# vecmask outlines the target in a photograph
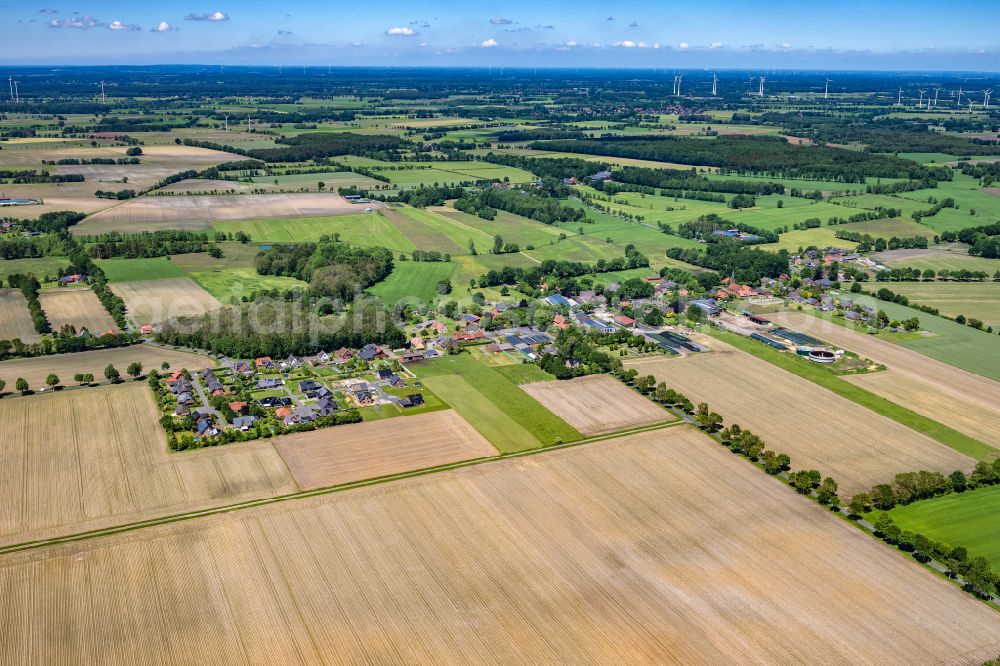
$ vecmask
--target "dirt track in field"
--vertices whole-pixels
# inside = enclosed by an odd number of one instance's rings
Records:
[[[895,344],[805,314],[788,312],[768,316],[773,320],[796,330],[808,330],[811,335],[887,365],[888,371],[864,375],[846,376],[843,378],[889,400],[926,416],[997,448],[1000,456],[1000,383],[941,362]]]
[[[650,374],[686,395],[696,404],[703,401],[724,417],[727,425],[736,423],[762,437],[768,449],[789,454],[793,469],[815,469],[837,480],[843,498],[890,480],[899,472],[923,470],[937,471],[947,474],[957,469],[971,471],[976,461],[927,437],[789,372],[716,340],[708,342],[716,351],[660,360],[626,362],[626,367],[636,369],[640,375]]]
[[[45,290],[40,293],[40,302],[54,331],[58,331],[65,325],[73,325],[78,332],[84,328],[96,335],[118,329],[117,324],[91,289],[87,288],[62,288]]]
[[[551,411],[585,435],[597,435],[674,419],[673,415],[608,375],[593,375],[562,381],[529,383],[520,387]]]
[[[382,476],[470,459],[497,455],[497,450],[453,410],[447,410],[323,429],[281,437],[274,443],[297,482],[303,488],[322,487]]]
[[[155,663],[544,663],[649,664],[806,663],[842,664],[933,663],[979,664],[1000,652],[1000,615],[897,552],[868,537],[686,426],[562,451],[132,533],[9,556],[0,561],[0,587],[12,602],[0,608],[0,662],[25,664],[107,660]]]

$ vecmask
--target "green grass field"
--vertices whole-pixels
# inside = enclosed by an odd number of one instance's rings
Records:
[[[17,259],[0,259],[0,281],[6,281],[10,275],[32,273],[41,281],[48,277],[57,278],[59,270],[68,267],[68,260],[64,257],[43,257],[41,258]]]
[[[975,318],[994,326],[1000,324],[1000,282],[923,282],[893,283],[890,288],[893,292],[905,295],[913,302],[937,308],[944,314],[951,316],[961,314],[968,318]]]
[[[296,288],[305,289],[308,285],[303,281],[289,277],[259,275],[251,268],[229,268],[205,271],[196,271],[188,273],[191,278],[222,303],[229,303],[232,296],[239,298],[257,291],[277,289],[288,290]]]
[[[875,257],[890,267],[903,267],[916,268],[922,271],[928,269],[936,271],[947,270],[952,271],[957,270],[986,271],[990,276],[1000,268],[1000,260],[980,257],[969,255],[967,251],[968,246],[958,243],[943,243],[939,245],[933,245],[925,250],[901,250],[878,253]]]
[[[519,388],[518,383],[504,374],[512,372],[518,381],[525,379],[525,375],[482,364],[466,353],[408,366],[422,382],[460,413],[478,431],[503,453],[513,452],[581,439],[582,435],[564,421],[547,410],[533,398]]]
[[[436,287],[438,281],[452,278],[458,267],[454,262],[431,262],[395,261],[392,273],[383,281],[369,288],[368,292],[380,297],[384,302],[391,306],[407,298],[414,298],[423,303],[436,302],[439,297]]]
[[[97,260],[95,263],[105,272],[109,282],[123,282],[166,279],[186,276],[185,272],[167,257],[156,257],[158,258]]]
[[[395,251],[411,251],[415,246],[381,215],[376,212],[371,213],[309,218],[253,220],[240,221],[236,220],[217,221],[213,226],[214,230],[229,233],[243,231],[250,234],[256,244],[265,243],[288,243],[317,242],[321,236],[339,233],[341,241],[362,245],[379,245]]]
[[[892,509],[889,514],[900,528],[923,534],[932,539],[953,546],[965,546],[971,556],[981,556],[987,558],[995,569],[1000,567],[1000,532],[997,528],[997,521],[1000,514],[1000,486],[993,486],[921,501]]]

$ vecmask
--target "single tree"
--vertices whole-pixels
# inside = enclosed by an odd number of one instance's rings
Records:
[[[142,364],[138,362],[133,362],[128,365],[127,370],[127,374],[135,379],[142,373]]]
[[[49,374],[44,382],[51,388],[53,388],[59,384],[59,379],[57,375],[53,374]]]
[[[15,383],[16,390],[22,392],[20,393],[25,393],[29,390],[29,386],[27,381],[23,378],[18,378]]]
[[[120,377],[119,371],[115,368],[113,364],[108,364],[104,370],[104,375],[107,380],[111,382],[117,381]]]

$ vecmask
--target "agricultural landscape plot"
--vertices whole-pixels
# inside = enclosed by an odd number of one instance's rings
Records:
[[[636,369],[640,375],[650,374],[686,395],[695,403],[705,401],[725,418],[727,424],[736,423],[762,437],[770,448],[789,455],[795,469],[816,469],[836,480],[843,495],[847,497],[890,479],[898,472],[922,470],[938,471],[946,474],[958,469],[970,472],[976,461],[925,436],[856,404],[810,382],[718,341],[711,341],[713,351],[681,358],[627,361],[625,367]]]
[[[87,389],[26,398],[0,400],[0,497],[0,542],[7,544],[70,533],[249,498],[291,491],[297,487],[280,457],[268,441],[177,454],[168,452],[149,389],[145,384],[129,382],[123,385]]]
[[[122,374],[130,363],[139,362],[146,372],[154,369],[159,370],[164,362],[176,369],[185,367],[193,370],[217,365],[216,359],[149,344],[139,344],[126,347],[28,358],[20,358],[0,361],[0,378],[7,382],[6,391],[12,390],[15,378],[24,378],[32,389],[42,388],[48,374],[56,374],[64,385],[70,385],[75,374],[92,374],[96,381],[104,381],[103,371],[110,363]]]
[[[42,308],[54,330],[59,330],[65,325],[71,325],[78,331],[85,328],[92,333],[98,335],[111,330],[117,330],[117,324],[91,289],[87,288],[64,288],[43,290],[39,297]]]
[[[3,605],[0,656],[4,662],[60,661],[98,653],[154,662],[262,658],[271,662],[367,661],[446,662],[596,661],[602,663],[721,663],[754,660],[862,663],[963,661],[977,664],[1000,651],[1000,616],[953,586],[891,552],[687,427],[677,427],[586,447],[177,524],[100,540],[9,555],[0,564],[0,587],[23,603]]]
[[[265,218],[311,217],[359,212],[357,205],[351,204],[335,193],[312,193],[308,194],[275,194],[147,196],[118,204],[107,210],[94,214],[72,229],[75,234],[97,234],[115,231],[125,233],[166,229],[199,230],[209,229],[213,221]]]
[[[496,449],[452,409],[392,419],[348,425],[341,427],[285,436],[276,440],[275,445],[300,487],[309,488],[334,485],[471,459],[498,455]]]
[[[40,336],[36,333],[27,304],[25,297],[20,290],[10,289],[0,289],[0,339],[7,340],[18,338],[25,342],[33,342],[39,340]]]
[[[127,316],[138,325],[156,324],[171,318],[182,316],[195,316],[221,307],[221,303],[214,297],[189,278],[172,278],[119,283],[112,284],[112,290],[126,302]]]
[[[563,419],[585,435],[597,435],[674,419],[673,415],[612,377],[605,375],[594,375],[565,381],[522,384],[521,388],[536,399],[545,407]]]
[[[891,289],[894,293],[905,295],[911,302],[936,308],[943,314],[952,317],[962,315],[968,319],[975,318],[1000,330],[1000,282],[901,282],[892,284]]]
[[[794,330],[804,330],[823,340],[886,365],[886,371],[871,374],[845,375],[843,379],[903,406],[925,415],[994,447],[1000,456],[1000,383],[955,367],[879,338],[859,332],[797,312],[784,312],[768,315],[772,320]]]

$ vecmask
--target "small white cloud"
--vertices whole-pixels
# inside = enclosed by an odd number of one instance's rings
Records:
[[[201,21],[216,22],[227,21],[231,18],[228,15],[221,11],[216,10],[208,13],[200,14],[191,13],[185,16],[185,20],[192,21]]]
[[[385,34],[389,36],[414,36],[418,34],[418,32],[412,28],[408,27],[391,27],[385,31]]]
[[[65,28],[80,29],[85,30],[100,26],[100,22],[96,19],[90,16],[75,17],[64,19],[51,19],[48,24],[50,28]]]
[[[789,43],[786,42],[781,44],[781,48],[784,49],[791,49],[792,47],[793,46]]]
[[[490,24],[495,25],[510,25],[515,22],[510,19],[499,17],[495,17],[490,19]]]
[[[712,42],[709,46],[710,49],[718,49],[723,47],[723,43],[718,41],[714,41],[716,42]]]
[[[634,48],[638,46],[637,42],[630,40],[626,40],[622,41],[614,42],[613,46],[625,48]]]
[[[490,38],[481,42],[480,47],[485,48],[492,48],[498,46],[498,42],[494,39]]]
[[[362,48],[368,46],[368,42],[364,41],[355,41],[347,43],[347,46],[353,48]]]
[[[177,30],[167,22],[164,21],[159,23],[159,24],[151,29],[152,32],[169,32]]]
[[[678,43],[677,48],[681,50],[686,50],[690,48],[690,44],[686,42],[682,42]]]
[[[564,46],[571,47],[575,47],[578,45],[576,41],[571,40],[564,43]]]
[[[140,31],[141,27],[137,25],[133,24],[125,24],[119,20],[115,20],[108,24],[108,29],[115,31]]]

